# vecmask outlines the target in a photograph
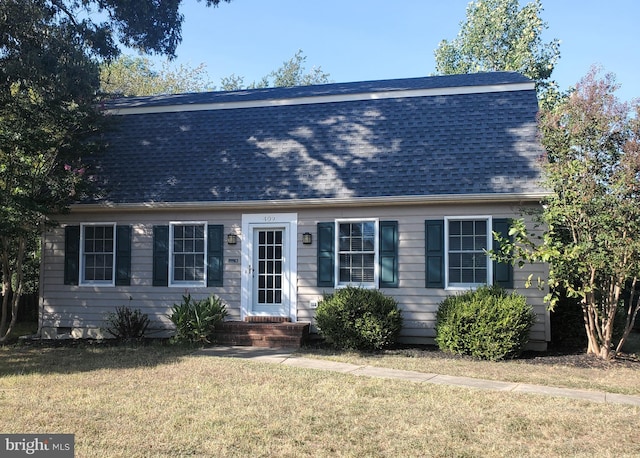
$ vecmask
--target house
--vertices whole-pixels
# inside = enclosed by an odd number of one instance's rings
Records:
[[[69,214],[58,216],[59,225],[43,234],[40,329],[43,338],[101,336],[105,314],[124,304],[148,313],[155,328],[167,332],[172,328],[166,314],[186,291],[198,298],[214,293],[227,304],[232,321],[254,317],[276,317],[313,324],[314,310],[323,294],[347,284],[379,289],[399,301],[405,324],[400,338],[406,343],[433,343],[435,318],[439,303],[448,295],[489,282],[517,289],[527,296],[539,319],[531,332],[531,348],[544,349],[550,337],[549,319],[543,300],[544,292],[523,286],[529,274],[545,276],[545,265],[531,265],[521,269],[492,262],[484,250],[493,246],[492,230],[505,233],[509,218],[520,217],[523,208],[538,206],[546,191],[539,185],[539,160],[543,153],[536,131],[537,100],[533,82],[518,73],[502,72],[407,79],[117,99],[106,106],[116,125],[103,135],[107,146],[93,161],[91,170],[103,190],[102,195],[73,205]]]

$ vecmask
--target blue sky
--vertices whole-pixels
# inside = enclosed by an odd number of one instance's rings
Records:
[[[182,42],[177,51],[177,62],[195,66],[204,62],[212,81],[218,86],[221,77],[234,73],[245,77],[245,83],[257,80],[278,67],[301,49],[307,57],[307,67],[320,66],[336,82],[358,81],[426,76],[435,71],[434,51],[441,40],[455,38],[465,17],[468,0],[311,0],[235,0],[212,9],[192,0],[185,0],[182,11],[185,17]],[[605,71],[614,73],[622,86],[618,94],[623,101],[640,96],[640,33],[637,28],[640,15],[640,0],[543,0],[543,20],[547,21],[546,42],[555,37],[561,40],[561,57],[552,76],[563,90],[573,85],[586,74],[592,64],[600,64]]]

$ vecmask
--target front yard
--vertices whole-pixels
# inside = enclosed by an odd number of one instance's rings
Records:
[[[194,355],[190,349],[157,345],[131,347],[81,344],[63,347],[0,347],[0,403],[4,414],[0,419],[0,431],[7,433],[74,433],[77,457],[284,456],[627,456],[640,454],[636,428],[640,408],[530,395],[480,391],[402,381],[375,379],[240,360]],[[368,364],[406,365],[413,370],[435,371],[429,365],[436,364],[440,372],[464,371],[466,375],[501,378],[500,369],[517,366],[512,373],[539,384],[547,373],[550,383],[563,379],[581,380],[589,378],[571,368],[521,362],[497,363],[495,367],[474,361],[421,358],[400,354],[366,358]],[[614,366],[587,370],[598,384],[620,393],[638,393],[638,370]],[[346,358],[365,358],[358,355],[342,356]]]

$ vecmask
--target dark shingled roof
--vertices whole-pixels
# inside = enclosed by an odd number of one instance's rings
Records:
[[[104,135],[108,148],[95,159],[94,172],[107,191],[103,197],[92,202],[131,203],[243,202],[261,200],[322,199],[349,199],[375,197],[507,194],[535,195],[540,193],[538,160],[543,152],[537,138],[536,123],[537,103],[535,89],[521,89],[530,80],[516,73],[499,72],[357,83],[343,83],[293,88],[280,88],[119,99],[110,103],[107,108],[124,111],[114,117],[116,127]],[[345,101],[316,100],[312,103],[271,106],[162,112],[164,107],[273,100],[442,88],[451,88],[447,93],[408,97],[403,93],[388,98]],[[161,112],[126,115],[126,108],[149,107]],[[456,88],[491,86],[471,93],[455,94]],[[514,90],[494,90],[496,86],[515,85]]]

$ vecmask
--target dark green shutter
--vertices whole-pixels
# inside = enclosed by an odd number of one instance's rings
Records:
[[[80,243],[80,226],[66,226],[65,229],[64,282],[65,285],[78,285],[79,281],[79,265]]]
[[[379,252],[380,275],[379,284],[380,288],[395,288],[399,287],[398,263],[398,246],[399,242],[398,225],[398,221],[381,221],[379,228]]]
[[[322,287],[334,287],[335,258],[334,245],[334,238],[335,224],[332,222],[317,223],[317,236],[318,240],[317,247],[317,286]]]
[[[426,288],[444,288],[445,275],[444,274],[445,256],[444,247],[444,220],[427,220],[425,223],[425,262]]]
[[[115,285],[120,286],[129,286],[131,282],[131,226],[116,226],[116,270]]]
[[[152,275],[153,286],[168,286],[169,278],[169,226],[153,226],[153,277]]]
[[[214,287],[219,286],[223,286],[223,272],[224,268],[223,263],[224,259],[223,255],[224,245],[224,225],[208,225],[207,256],[207,286]]]
[[[504,288],[511,289],[513,288],[513,266],[509,263],[501,263],[493,260],[493,283]],[[504,238],[508,237],[509,230],[511,225],[511,219],[493,219],[493,228],[492,230],[500,235]],[[494,239],[493,244],[493,251],[499,251],[500,245],[498,241]]]

